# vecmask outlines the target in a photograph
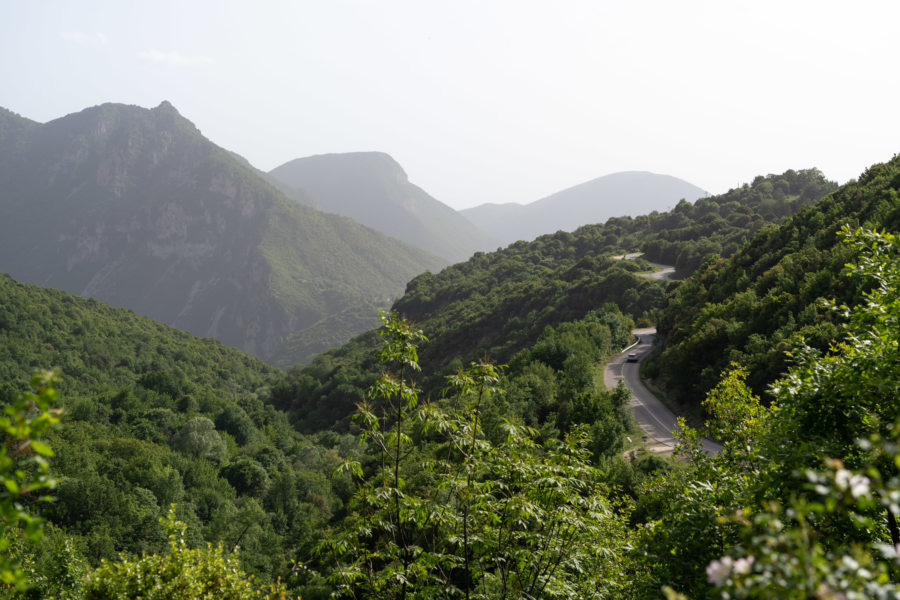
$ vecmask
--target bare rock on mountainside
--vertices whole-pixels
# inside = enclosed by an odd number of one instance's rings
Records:
[[[0,109],[0,270],[22,281],[48,286],[122,306],[197,335],[213,337],[270,362],[285,364],[309,360],[310,356],[282,355],[286,337],[345,312],[372,317],[358,319],[337,337],[347,338],[377,324],[377,307],[387,307],[413,275],[442,267],[445,261],[339,216],[324,214],[287,198],[250,166],[208,140],[167,101],[152,110],[119,104],[100,105],[41,125]]]

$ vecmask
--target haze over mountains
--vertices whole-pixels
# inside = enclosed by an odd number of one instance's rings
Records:
[[[474,252],[561,229],[570,230],[620,214],[637,214],[671,206],[680,199],[704,196],[705,192],[677,178],[646,173],[621,173],[599,178],[527,205],[485,205],[459,213],[411,183],[402,167],[386,153],[368,152],[320,155],[292,160],[267,174],[208,140],[167,101],[152,109],[108,103],[41,124],[0,108],[0,270],[22,281],[53,287],[130,309],[196,335],[213,337],[281,367],[304,361],[376,325],[378,309],[387,307],[415,275],[469,258]]]
[[[2,109],[0,118],[0,269],[23,281],[49,286],[128,308],[194,334],[213,337],[263,359],[280,364],[303,361],[327,347],[321,340],[303,340],[303,332],[327,322],[331,346],[377,324],[377,308],[387,306],[413,275],[443,266],[445,261],[342,217],[325,214],[294,202],[267,182],[253,169],[208,140],[168,102],[151,110],[118,104],[100,105],[41,125]],[[294,349],[306,355],[279,356],[289,335]]]
[[[475,251],[497,248],[497,241],[492,239],[455,210],[433,198],[419,187],[410,183],[404,169],[389,155],[379,152],[357,152],[351,153],[318,155],[293,160],[270,171],[271,178],[282,185],[288,194],[301,189],[311,201],[314,208],[352,218],[362,224],[454,262],[465,260]]]
[[[612,217],[641,215],[671,209],[683,198],[691,202],[709,194],[704,190],[676,177],[645,172],[631,171],[606,175],[572,187],[525,205],[515,203],[495,204],[489,203],[460,211],[463,215],[485,232],[505,245],[518,240],[531,240],[540,235],[560,231],[572,231],[585,224],[601,223]]]

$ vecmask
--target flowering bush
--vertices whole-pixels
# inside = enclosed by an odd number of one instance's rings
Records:
[[[761,476],[756,489],[782,501],[767,500],[757,512],[739,511],[729,519],[744,526],[743,540],[724,556],[710,562],[705,573],[722,598],[762,598],[850,600],[900,598],[900,530],[896,521],[900,510],[900,459],[897,397],[900,393],[900,355],[896,338],[900,316],[900,244],[894,235],[844,229],[843,236],[861,252],[857,264],[847,266],[850,274],[864,276],[873,286],[855,307],[831,307],[846,320],[844,340],[834,345],[828,355],[819,355],[807,348],[797,353],[795,366],[772,389],[779,404],[768,438],[761,443],[763,454],[771,464]],[[816,455],[840,456],[843,460],[829,459],[820,468],[807,468]],[[802,484],[793,484],[799,475]]]
[[[896,476],[885,480],[876,469],[870,468],[864,473],[850,471],[835,459],[826,471],[808,471],[809,498],[798,499],[786,508],[774,503],[749,519],[741,511],[732,518],[745,524],[747,533],[744,545],[734,549],[737,557],[725,556],[710,563],[706,570],[709,582],[718,588],[722,598],[764,598],[850,600],[900,598],[900,587],[895,583],[900,572],[898,548],[876,532],[886,531],[884,510],[895,516],[898,511],[897,500],[900,496],[900,481]],[[858,541],[842,544],[836,543],[823,534],[839,535],[839,523],[849,523],[862,538],[875,537],[868,545]],[[895,443],[867,445],[889,453],[900,462]]]

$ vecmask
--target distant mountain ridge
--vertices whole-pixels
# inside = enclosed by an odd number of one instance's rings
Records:
[[[486,204],[459,211],[482,230],[505,244],[520,240],[531,240],[541,235],[561,231],[573,231],[583,225],[601,223],[612,217],[634,216],[672,209],[681,199],[692,201],[709,195],[705,190],[675,177],[640,171],[626,171],[603,176],[572,187],[525,205],[515,203],[497,204]]]
[[[294,198],[296,193],[306,193],[306,199],[299,197],[298,201],[309,204],[322,211],[346,216],[376,230],[454,262],[465,260],[476,251],[496,248],[498,243],[453,209],[437,200],[409,181],[404,169],[389,155],[381,152],[355,152],[311,156],[290,161],[269,172],[270,180]]]
[[[442,260],[341,217],[322,213],[289,199],[249,166],[209,141],[167,101],[152,109],[106,103],[41,125],[4,110],[0,116],[0,269],[22,281],[50,286],[118,305],[197,335],[213,337],[272,363],[286,364],[308,360],[311,355],[281,355],[287,337],[294,336],[294,346],[317,351],[326,349],[311,339],[298,344],[296,337],[337,315],[351,313],[357,321],[334,336],[347,338],[377,324],[377,307],[388,305],[413,275],[445,265]]]

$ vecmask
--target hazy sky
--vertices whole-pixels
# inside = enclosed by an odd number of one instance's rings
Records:
[[[411,181],[456,209],[488,202],[528,202],[616,170],[644,170],[677,176],[716,194],[763,174],[815,166],[840,183],[858,176],[869,164],[890,159],[900,148],[899,2],[895,0],[662,1],[320,0],[233,2],[222,0],[84,1],[0,0],[0,105],[41,123],[107,101],[153,107],[168,99],[209,138],[267,171],[291,159],[320,153],[378,150],[391,154],[406,170]]]

